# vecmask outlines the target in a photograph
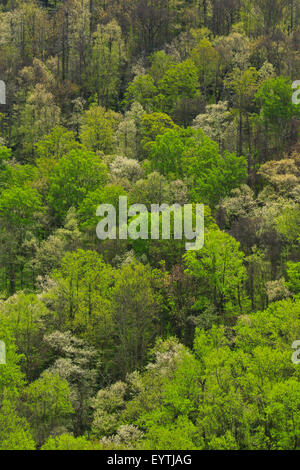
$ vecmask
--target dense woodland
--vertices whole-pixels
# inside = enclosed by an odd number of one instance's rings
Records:
[[[258,449],[275,450],[300,448],[300,365],[292,363],[292,343],[300,338],[300,106],[292,102],[293,82],[300,79],[300,0],[1,0],[0,5],[0,79],[6,83],[6,105],[0,106],[0,339],[6,343],[6,365],[0,365],[0,449],[96,449],[183,449]],[[96,208],[104,202],[118,206],[119,196],[127,196],[130,204],[205,204],[205,245],[200,251],[186,251],[184,240],[98,240]]]

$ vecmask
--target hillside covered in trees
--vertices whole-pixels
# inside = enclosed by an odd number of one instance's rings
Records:
[[[295,82],[300,79],[300,0],[1,0],[0,5],[0,79],[6,85],[6,104],[0,105],[0,339],[6,346],[6,362],[0,365],[0,450],[32,450],[112,450],[291,450],[300,448],[300,365],[292,347],[300,337],[300,93]],[[101,203],[118,206],[120,196],[127,196],[129,204],[144,204],[149,210],[152,204],[205,204],[205,243],[200,251],[186,251],[185,240],[98,239],[96,209]]]

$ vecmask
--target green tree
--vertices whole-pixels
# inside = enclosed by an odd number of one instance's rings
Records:
[[[298,295],[300,294],[300,263],[292,262],[291,261],[287,263],[287,286],[293,294]]]
[[[161,109],[165,112],[172,115],[175,111],[177,106],[186,99],[191,99],[200,97],[197,69],[192,60],[187,60],[179,64],[170,67],[158,84],[159,96],[161,103]]]
[[[260,107],[260,117],[265,130],[267,131],[275,145],[276,150],[281,154],[284,148],[291,130],[291,119],[299,117],[300,115],[299,107],[292,102],[291,95],[291,82],[289,79],[282,77],[277,77],[275,78],[271,78],[262,83],[257,92],[255,98]]]
[[[103,355],[109,354],[112,340],[111,336],[113,325],[112,323],[111,288],[114,278],[114,271],[112,267],[104,262],[101,256],[94,251],[78,249],[74,252],[66,253],[64,257],[61,261],[60,267],[51,274],[55,284],[50,282],[50,288],[44,293],[43,298],[46,303],[55,314],[56,323],[59,328],[63,326],[80,333],[93,344],[102,350]]]
[[[144,75],[137,75],[134,79],[129,85],[125,94],[124,104],[129,108],[134,102],[138,102],[146,111],[150,113],[156,110],[156,96],[158,92],[157,88],[154,83],[154,80],[151,75],[148,74]]]
[[[228,314],[234,314],[237,306],[242,314],[243,299],[244,295],[243,288],[243,283],[246,277],[245,267],[243,265],[244,259],[244,255],[240,250],[240,245],[233,237],[219,230],[213,230],[205,234],[205,246],[198,252],[189,252],[184,255],[184,259],[187,267],[187,272],[196,278],[199,283],[199,298],[195,305],[200,311],[209,304],[213,305],[221,316]]]
[[[235,67],[225,82],[226,87],[231,89],[235,92],[234,105],[234,109],[237,116],[238,124],[238,135],[237,150],[239,155],[242,155],[243,151],[244,137],[244,128],[245,126],[248,139],[248,151],[250,155],[252,151],[251,142],[251,127],[249,117],[250,113],[253,112],[253,100],[258,87],[258,82],[259,76],[257,71],[253,66],[245,70],[240,70]],[[250,173],[251,167],[251,161],[248,159],[248,170]]]
[[[0,409],[0,450],[35,450],[35,443],[32,437],[32,434],[27,421],[18,415],[14,404],[7,399],[3,399]]]
[[[77,209],[88,193],[90,191],[94,190],[100,186],[104,186],[107,181],[107,169],[101,158],[91,151],[77,150],[72,150],[69,154],[62,157],[58,163],[50,177],[50,185],[48,197],[48,202],[50,206],[54,211],[59,221],[62,221],[66,215],[68,210],[72,207]]]
[[[38,84],[33,92],[29,95],[24,108],[21,113],[20,120],[21,121],[19,131],[22,141],[22,146],[24,154],[23,159],[29,161],[33,159],[34,155],[34,150],[35,143],[44,136],[50,133],[52,129],[60,124],[60,108],[55,103],[53,95],[42,85]]]
[[[21,290],[23,286],[23,274],[27,259],[24,250],[24,245],[27,235],[38,233],[40,222],[40,216],[43,210],[40,197],[36,190],[29,186],[19,187],[21,186],[11,186],[1,193],[0,206],[0,250],[1,264],[5,269],[7,281],[8,279],[10,293],[14,294],[16,287],[17,277],[18,273]]]
[[[64,451],[69,450],[67,451],[82,450],[102,450],[102,446],[97,443],[93,443],[89,441],[83,436],[79,437],[75,437],[70,434],[62,434],[62,435],[54,438],[50,437],[41,448],[41,450],[47,450],[45,451],[53,450],[57,451],[59,450]]]
[[[28,380],[31,380],[37,377],[41,371],[43,364],[43,359],[40,347],[43,334],[43,329],[41,323],[47,314],[47,310],[43,303],[33,294],[27,295],[21,292],[10,298],[0,305],[0,311],[2,316],[10,323],[10,327],[19,353],[22,354],[22,369],[25,373]]]
[[[128,265],[125,264],[122,268],[116,275],[116,281],[112,292],[114,307],[113,315],[114,321],[114,334],[118,345],[116,349],[116,360],[118,364],[118,372],[123,379],[127,373],[144,366],[147,350],[153,340],[155,332],[155,303],[154,294],[151,285],[151,274],[149,269],[138,263],[133,263]]]
[[[52,365],[46,370],[54,376],[59,376],[61,380],[66,381],[70,389],[70,401],[74,409],[73,424],[73,431],[76,437],[82,434],[89,428],[90,422],[90,400],[95,392],[97,377],[99,373],[98,368],[100,364],[98,358],[98,354],[96,350],[90,347],[82,340],[74,336],[69,332],[63,332],[57,331],[45,336],[44,341],[51,352]]]
[[[177,128],[171,118],[167,114],[163,113],[152,113],[150,114],[144,114],[142,118],[141,125],[141,134],[142,138],[141,143],[147,154],[151,145],[156,139],[158,135],[163,135],[167,130]]]
[[[124,44],[122,38],[122,32],[120,27],[115,20],[105,25],[103,24],[98,25],[97,30],[94,34],[93,38],[94,42],[92,50],[92,73],[91,78],[92,90],[96,90],[98,104],[107,107],[115,104],[119,91],[122,66],[124,59]]]
[[[80,134],[81,141],[89,151],[109,153],[112,152],[115,147],[115,133],[121,120],[121,116],[112,110],[107,111],[100,106],[92,105],[88,110],[83,113]]]
[[[22,398],[22,412],[26,417],[32,428],[34,437],[39,448],[49,436],[52,431],[61,426],[66,426],[70,425],[70,420],[73,413],[73,409],[70,400],[70,390],[68,384],[65,380],[60,379],[58,375],[53,375],[45,371],[42,376],[37,380],[33,382],[24,390]]]
[[[149,144],[152,168],[158,170],[164,175],[172,179],[188,177],[188,186],[190,190],[193,201],[197,202],[208,203],[213,208],[222,196],[229,194],[231,190],[246,180],[247,172],[245,159],[225,151],[223,156],[220,154],[218,145],[208,137],[200,130],[194,130],[191,128],[184,129],[180,128],[166,131],[163,135],[158,135],[154,143]]]
[[[201,89],[204,95],[207,96],[209,87],[215,93],[217,82],[217,78],[220,59],[218,51],[216,50],[208,39],[202,39],[192,51],[191,53],[191,57],[197,68],[198,72],[199,83],[201,84]]]

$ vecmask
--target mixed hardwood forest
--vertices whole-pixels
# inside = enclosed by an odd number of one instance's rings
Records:
[[[6,83],[6,105],[0,105],[0,340],[6,344],[6,364],[0,364],[0,449],[161,449],[165,450],[220,449],[296,449],[300,447],[300,365],[292,361],[293,343],[300,339],[300,103],[300,93],[291,85],[300,78],[300,0],[1,0],[0,5],[0,79]],[[185,251],[185,240],[98,240],[96,209],[101,203],[118,206],[119,196],[127,196],[130,204],[205,204],[205,245],[200,251]]]

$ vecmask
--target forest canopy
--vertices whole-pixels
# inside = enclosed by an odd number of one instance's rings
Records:
[[[5,362],[0,360],[0,450],[295,450],[300,448],[300,354],[292,346],[300,341],[300,85],[300,2],[296,0],[4,0],[0,1],[0,79],[5,84],[6,104],[0,104],[0,339],[6,350]],[[149,210],[153,204],[204,204],[204,247],[187,252],[184,239],[97,239],[97,206],[110,203],[118,210],[120,197],[127,197],[128,204],[143,204]]]

